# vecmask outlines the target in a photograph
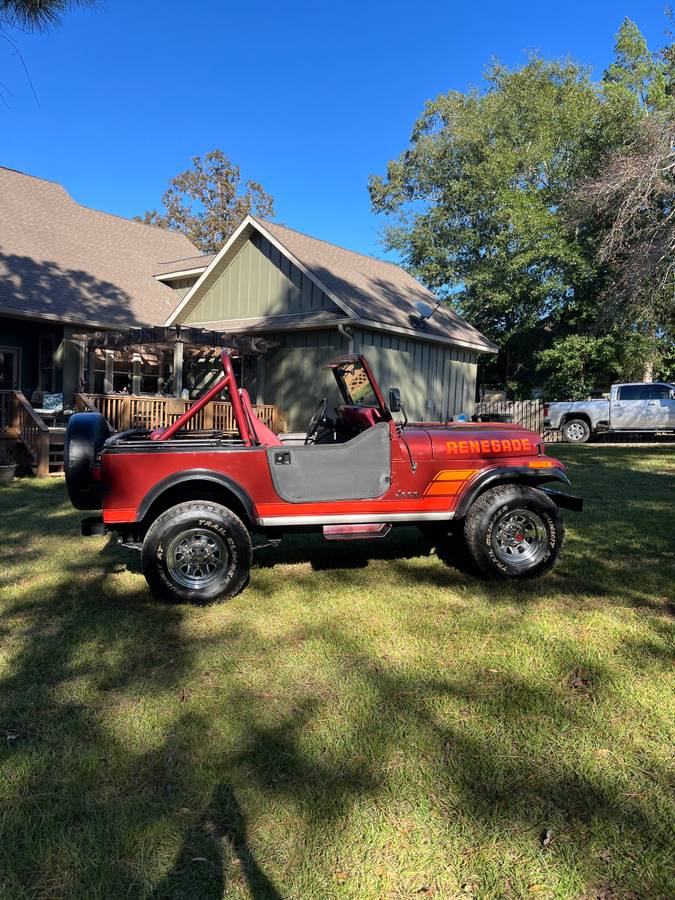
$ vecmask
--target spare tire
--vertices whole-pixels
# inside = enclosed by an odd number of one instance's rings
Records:
[[[106,440],[110,435],[110,427],[102,414],[91,412],[72,414],[66,431],[64,451],[64,468],[66,484],[71,502],[75,508],[85,510],[101,508],[102,503],[102,484],[93,478],[93,469]]]

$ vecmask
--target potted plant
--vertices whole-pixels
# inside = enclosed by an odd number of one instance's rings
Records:
[[[0,447],[0,485],[11,483],[15,473],[16,465],[13,459],[12,459],[4,448]]]

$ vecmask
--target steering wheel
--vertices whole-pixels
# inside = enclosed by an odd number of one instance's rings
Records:
[[[310,419],[305,440],[305,445],[309,444],[316,433],[324,417],[327,405],[327,398],[322,398],[315,408]]]

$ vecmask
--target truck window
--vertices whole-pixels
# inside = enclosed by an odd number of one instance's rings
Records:
[[[625,385],[620,387],[619,392],[619,400],[645,400],[650,398],[652,385],[648,384],[638,384],[636,385]]]
[[[661,400],[669,400],[670,398],[672,388],[665,384],[651,384],[650,399]]]

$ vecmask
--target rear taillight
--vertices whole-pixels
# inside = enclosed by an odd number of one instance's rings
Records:
[[[543,408],[544,415],[546,418],[549,414],[549,403],[544,403]]]

